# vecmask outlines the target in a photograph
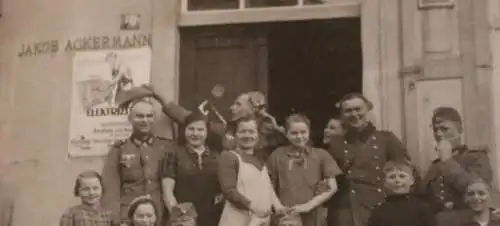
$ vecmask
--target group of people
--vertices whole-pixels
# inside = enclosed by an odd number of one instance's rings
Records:
[[[322,144],[314,144],[309,140],[311,123],[306,116],[299,114],[288,115],[282,127],[265,109],[265,98],[260,92],[249,92],[240,95],[231,107],[232,117],[227,123],[212,115],[205,102],[197,109],[189,111],[163,97],[151,87],[141,87],[130,91],[135,93],[127,105],[130,109],[129,120],[134,128],[130,138],[116,143],[111,148],[101,175],[93,171],[84,172],[76,179],[74,194],[83,201],[80,205],[69,208],[61,218],[61,226],[108,225],[152,226],[172,225],[223,226],[324,226],[401,226],[414,225],[425,226],[500,225],[500,217],[490,205],[490,187],[492,172],[486,149],[467,147],[462,141],[463,124],[459,114],[454,108],[444,107],[437,108],[432,117],[434,135],[437,142],[436,158],[426,175],[420,176],[412,165],[405,146],[392,132],[378,130],[366,117],[373,106],[367,98],[360,94],[348,94],[339,101],[340,116],[329,121],[325,129],[325,138]],[[165,114],[179,124],[179,136],[175,141],[156,136],[151,132],[156,118],[151,100],[159,101]],[[325,208],[327,219],[321,217]]]

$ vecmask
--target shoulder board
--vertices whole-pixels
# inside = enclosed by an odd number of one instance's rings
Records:
[[[118,140],[114,142],[111,146],[117,148],[118,148],[125,144],[127,140],[128,139],[124,139],[122,140]]]
[[[489,150],[488,146],[484,145],[480,145],[476,146],[472,146],[468,147],[468,152],[489,152]]]
[[[163,137],[159,136],[155,136],[156,139],[164,141],[169,141],[173,142],[174,140],[170,138]]]

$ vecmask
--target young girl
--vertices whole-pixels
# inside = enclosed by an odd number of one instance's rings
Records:
[[[152,226],[156,225],[158,216],[158,210],[153,199],[149,196],[141,196],[131,201],[129,209],[127,214],[130,224],[127,226]]]
[[[60,220],[60,226],[112,226],[112,220],[110,211],[106,211],[100,207],[100,199],[103,191],[101,175],[94,171],[87,171],[78,175],[78,176],[75,182],[74,191],[74,196],[81,198],[81,204],[71,207],[64,212]]]
[[[335,178],[341,171],[329,153],[322,149],[314,148],[308,145],[310,133],[310,122],[307,117],[299,114],[293,114],[287,118],[285,123],[286,135],[291,145],[279,148],[273,152],[268,161],[268,166],[271,179],[279,199],[286,206],[291,207],[291,214],[300,214],[304,226],[316,226],[318,222],[317,219],[317,208],[334,194],[337,189],[337,184]],[[317,191],[321,184],[325,179],[329,187],[321,192]]]

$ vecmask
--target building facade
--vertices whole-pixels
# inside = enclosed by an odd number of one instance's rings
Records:
[[[96,1],[23,0],[0,0],[0,101],[2,108],[0,115],[0,162],[2,178],[17,187],[15,225],[54,225],[64,209],[77,201],[72,195],[73,180],[80,171],[90,168],[100,170],[104,157],[69,158],[67,148],[70,108],[72,58],[75,52],[107,48],[135,48],[139,45],[103,45],[103,39],[144,38],[152,50],[151,81],[174,100],[192,107],[214,84],[232,81],[226,87],[229,96],[221,102],[228,102],[241,90],[258,89],[271,94],[281,86],[272,80],[289,82],[275,74],[293,73],[286,68],[287,61],[277,65],[271,56],[280,52],[272,50],[287,36],[279,36],[272,43],[268,32],[288,23],[292,31],[301,22],[330,21],[341,36],[329,45],[338,50],[351,45],[334,58],[324,58],[321,67],[333,77],[347,79],[359,72],[359,79],[346,89],[364,92],[375,105],[373,116],[378,127],[392,131],[406,143],[412,158],[422,172],[429,166],[433,148],[432,131],[430,124],[432,111],[436,106],[446,105],[456,107],[464,117],[466,143],[472,146],[488,146],[493,166],[500,160],[500,154],[496,147],[500,140],[500,73],[496,66],[500,66],[500,2],[492,0],[457,0],[441,1],[375,0],[281,1],[285,6],[270,7],[263,1],[215,1],[213,6],[196,2],[155,0],[142,1],[122,0]],[[121,16],[124,12],[140,15],[138,29],[128,30],[120,28]],[[168,118],[161,117],[160,135],[172,136],[172,128]],[[353,64],[348,70],[324,59],[345,59]],[[283,91],[270,100],[271,108],[278,106],[287,92]],[[77,46],[54,48],[53,41],[67,44],[68,40],[81,43]],[[343,73],[328,72],[328,66],[341,68]],[[495,170],[495,187],[499,187],[499,174]],[[322,77],[332,83],[345,81]],[[318,83],[308,83],[312,88],[321,83],[321,77]],[[259,29],[276,23],[269,29]],[[212,77],[203,77],[203,72]]]

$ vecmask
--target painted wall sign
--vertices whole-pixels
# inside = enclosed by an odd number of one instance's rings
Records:
[[[106,155],[111,144],[118,140],[127,139],[131,132],[131,127],[127,119],[129,109],[117,107],[115,100],[125,91],[135,86],[139,86],[150,82],[150,74],[151,52],[150,48],[139,48],[126,50],[106,50],[82,52],[76,52],[73,61],[71,116],[70,121],[68,148],[70,156],[101,156]]]
[[[128,36],[92,36],[80,37],[63,41],[56,40],[42,41],[24,44],[22,45],[18,54],[19,57],[28,57],[49,54],[56,54],[61,51],[69,52],[72,51],[82,51],[108,49],[120,49],[139,48],[148,46],[152,47],[152,38],[150,34],[136,34]]]

